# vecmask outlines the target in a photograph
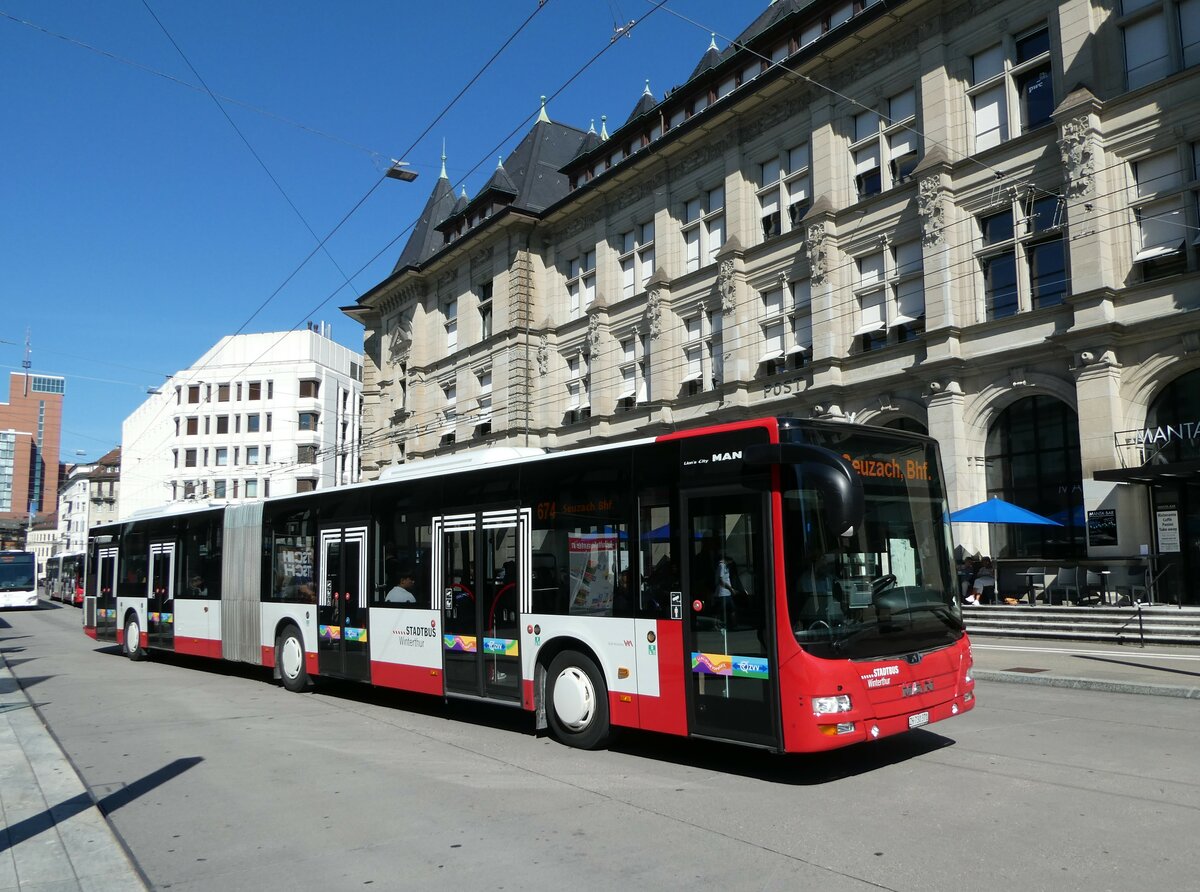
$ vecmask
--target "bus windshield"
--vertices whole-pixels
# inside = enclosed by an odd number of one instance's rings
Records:
[[[34,554],[25,552],[0,554],[0,591],[27,591],[32,589],[34,585]]]
[[[859,428],[840,431],[833,427],[789,431],[798,440],[830,449],[851,463],[863,484],[865,514],[860,524],[848,530],[830,530],[819,487],[805,486],[803,466],[783,467],[783,528],[790,625],[798,642],[811,654],[828,658],[877,659],[937,648],[957,641],[963,634],[962,615],[954,594],[950,535],[936,447],[927,440]]]

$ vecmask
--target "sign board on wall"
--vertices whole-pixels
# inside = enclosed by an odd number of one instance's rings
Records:
[[[1156,524],[1158,548],[1158,553],[1162,554],[1171,553],[1178,553],[1180,549],[1180,536],[1178,514],[1177,510],[1156,510]]]
[[[1116,509],[1098,509],[1087,512],[1087,532],[1089,546],[1114,546],[1118,545]]]

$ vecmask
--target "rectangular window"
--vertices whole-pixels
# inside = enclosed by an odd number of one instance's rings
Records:
[[[227,488],[227,483],[224,479],[213,481],[213,497],[219,499],[226,498]]]
[[[218,402],[228,402],[230,398],[230,386],[228,383],[218,384]]]
[[[483,436],[491,433],[492,413],[492,376],[490,370],[485,370],[476,375],[477,394],[477,411],[475,423],[475,430],[478,435]]]
[[[216,434],[229,434],[229,416],[225,415],[216,416]]]
[[[984,278],[985,306],[986,318],[990,320],[1003,318],[1016,314],[1019,309],[1013,219],[1012,209],[996,214],[988,215],[980,219],[984,251],[980,258]]]
[[[257,479],[247,479],[245,482],[245,498],[257,498]]]
[[[567,358],[568,371],[567,382],[567,406],[563,423],[574,423],[588,419],[591,415],[589,378],[588,371],[589,356],[581,352]]]
[[[190,436],[198,435],[199,429],[199,418],[195,416],[186,418],[186,434]]]
[[[297,493],[305,493],[315,491],[317,487],[317,480],[310,478],[301,478],[296,480],[296,489]]]
[[[691,272],[715,262],[716,255],[724,242],[724,230],[725,224],[724,211],[725,191],[722,185],[704,193],[702,197],[690,200],[684,207],[684,220],[681,229],[685,243],[685,270]]]
[[[481,340],[486,340],[491,338],[493,334],[493,283],[489,281],[481,284],[478,288],[477,298],[481,329]]]
[[[248,446],[246,449],[246,465],[259,465],[259,446]]]
[[[297,462],[301,464],[316,464],[318,447],[314,444],[306,444],[297,446]]]
[[[261,382],[257,381],[248,382],[248,400],[261,400]]]
[[[760,217],[764,240],[799,228],[802,220],[811,205],[808,143],[802,143],[759,165],[759,179],[757,192],[760,208]]]
[[[184,463],[185,467],[196,467],[198,458],[198,450],[193,448],[194,449],[188,449],[184,451],[185,459]]]
[[[567,277],[567,286],[571,315],[576,317],[588,309],[595,300],[596,290],[596,278],[595,274],[596,254],[595,250],[583,252],[569,262]]]
[[[1026,32],[1010,37],[972,57],[972,84],[968,90],[974,121],[975,151],[982,151],[1006,141],[1011,133],[1025,133],[1049,123],[1055,104],[1051,70],[1050,33],[1044,24]]]
[[[1200,62],[1200,0],[1125,0],[1121,5],[1122,15],[1119,20],[1123,38],[1127,89],[1134,90]]]
[[[260,415],[256,413],[252,414],[247,414],[246,419],[246,433],[256,433],[260,431]]]
[[[445,343],[447,351],[451,353],[457,350],[458,333],[457,332],[457,299],[450,299],[443,304],[444,329],[446,334]]]
[[[319,398],[320,381],[317,379],[302,379],[299,383],[299,398]]]
[[[1189,231],[1184,208],[1185,198],[1183,190],[1185,177],[1179,151],[1174,149],[1137,160],[1132,166],[1135,187],[1131,202],[1137,227],[1134,260],[1139,266],[1143,280],[1151,280],[1185,271],[1187,267],[1186,243]]]
[[[219,447],[215,449],[215,465],[219,467],[227,466],[228,462],[228,448],[224,447]]]
[[[316,431],[318,425],[319,417],[318,413],[312,412],[300,412],[298,415],[298,429],[301,431]]]
[[[655,261],[654,240],[654,224],[652,220],[641,224],[621,235],[619,260],[622,279],[622,297],[627,298],[643,291],[653,274]]]
[[[188,385],[188,404],[198,404],[200,400],[201,389],[199,385]]]

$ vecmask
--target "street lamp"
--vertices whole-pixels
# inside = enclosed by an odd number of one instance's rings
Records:
[[[392,159],[392,164],[385,173],[385,177],[399,180],[405,182],[411,182],[416,179],[418,175],[416,171],[410,169],[408,162]]]

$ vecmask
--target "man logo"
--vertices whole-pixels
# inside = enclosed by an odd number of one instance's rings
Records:
[[[734,452],[714,453],[712,456],[712,463],[736,460],[740,460],[744,457],[742,451],[732,451]]]
[[[934,691],[934,684],[933,680],[927,680],[903,684],[901,687],[902,697],[906,698],[918,695],[922,693],[928,693]]]

